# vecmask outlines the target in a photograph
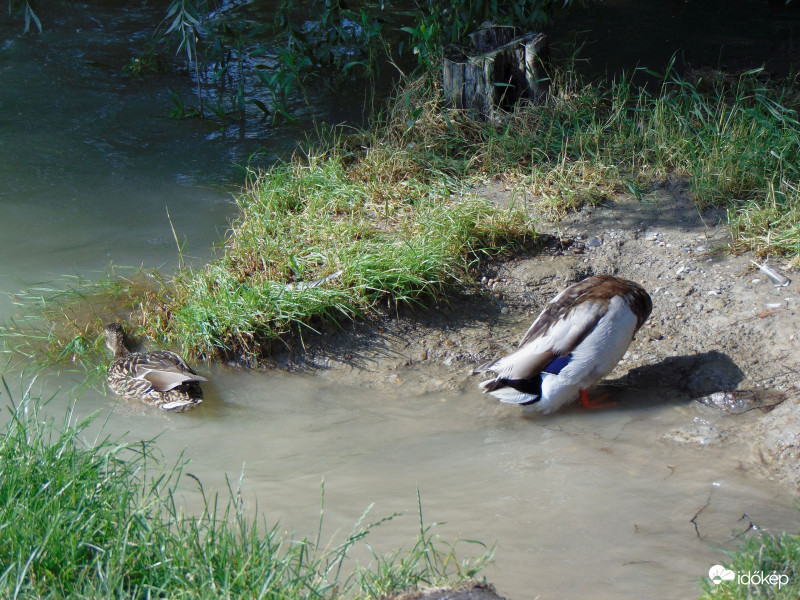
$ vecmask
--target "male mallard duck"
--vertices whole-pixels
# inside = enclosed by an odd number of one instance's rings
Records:
[[[114,358],[109,368],[107,381],[110,389],[117,394],[129,399],[135,399],[168,411],[182,412],[202,402],[202,391],[198,382],[208,380],[196,374],[179,355],[169,351],[130,352],[124,344],[124,330],[119,323],[111,323],[104,328],[106,345],[114,352]]]
[[[587,389],[612,371],[626,351],[636,332],[647,319],[652,309],[652,301],[646,291],[637,283],[611,276],[601,275],[589,277],[568,287],[551,300],[523,337],[517,350],[508,355],[480,366],[473,373],[491,371],[497,376],[479,384],[483,391],[492,394],[504,402],[526,405],[534,404],[537,410],[548,413],[579,397],[584,406],[592,406],[588,399]]]

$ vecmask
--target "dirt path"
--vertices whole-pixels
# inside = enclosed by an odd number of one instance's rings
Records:
[[[288,354],[275,359],[283,367],[329,369],[372,385],[387,385],[412,377],[422,390],[465,389],[477,383],[469,374],[473,367],[512,349],[546,302],[568,284],[589,275],[607,273],[641,282],[653,298],[653,313],[609,379],[655,396],[678,398],[696,405],[696,416],[686,427],[663,436],[664,443],[729,444],[741,453],[743,465],[800,489],[800,330],[800,273],[771,264],[793,280],[787,287],[777,287],[751,263],[752,255],[733,256],[727,251],[728,233],[724,211],[711,210],[699,213],[690,200],[686,186],[678,179],[666,182],[642,204],[629,196],[620,196],[612,206],[587,209],[557,223],[537,222],[545,246],[524,256],[486,266],[481,274],[481,289],[469,290],[446,307],[381,315],[346,332],[332,330],[307,342],[308,352],[299,363]],[[475,192],[500,203],[508,202],[512,192],[496,181]],[[718,415],[724,410],[725,418],[704,419],[702,415]]]

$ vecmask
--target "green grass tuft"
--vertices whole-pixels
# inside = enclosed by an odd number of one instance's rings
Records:
[[[777,537],[767,534],[754,535],[748,538],[741,550],[731,553],[731,560],[723,566],[733,571],[738,576],[732,581],[723,581],[716,585],[706,578],[701,581],[704,592],[701,598],[708,600],[743,600],[756,599],[793,600],[800,597],[800,535],[783,533]],[[755,578],[756,583],[747,584],[747,577],[740,584],[738,574],[747,575],[758,574],[764,577],[777,576],[785,576],[781,585],[777,585],[771,581],[763,582],[759,577]]]
[[[96,280],[73,276],[33,287],[12,296],[20,315],[0,324],[0,354],[6,358],[6,368],[36,374],[44,368],[52,366],[79,372],[84,375],[86,385],[95,385],[104,380],[110,358],[103,336],[103,325],[116,320],[125,320],[133,312],[139,311],[144,304],[155,306],[163,305],[163,294],[169,287],[157,270],[118,268],[109,269],[107,274]],[[143,337],[144,328],[135,324],[129,330],[130,338],[135,339]]]
[[[255,177],[246,192],[239,198],[240,214],[230,230],[222,257],[199,270],[183,271],[175,280],[172,302],[167,306],[169,338],[194,352],[207,356],[232,352],[257,355],[273,341],[297,331],[312,330],[324,323],[336,323],[369,313],[380,303],[411,304],[444,297],[452,287],[469,279],[469,271],[480,255],[496,253],[513,243],[519,244],[535,235],[525,212],[513,206],[501,210],[481,198],[452,196],[443,179],[429,183],[397,178],[374,167],[374,171],[335,148],[278,166]]]

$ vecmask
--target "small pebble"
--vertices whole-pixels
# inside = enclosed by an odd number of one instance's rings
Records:
[[[725,305],[725,301],[720,298],[712,298],[708,303],[709,306],[713,309],[720,309],[725,308],[726,304]]]

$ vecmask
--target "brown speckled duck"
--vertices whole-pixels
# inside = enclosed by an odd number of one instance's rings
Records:
[[[105,326],[104,331],[106,344],[115,355],[109,368],[107,382],[110,389],[117,394],[128,399],[135,399],[167,411],[182,412],[202,403],[202,391],[198,382],[208,380],[194,372],[180,356],[170,351],[130,352],[125,345],[123,327],[116,322]]]

